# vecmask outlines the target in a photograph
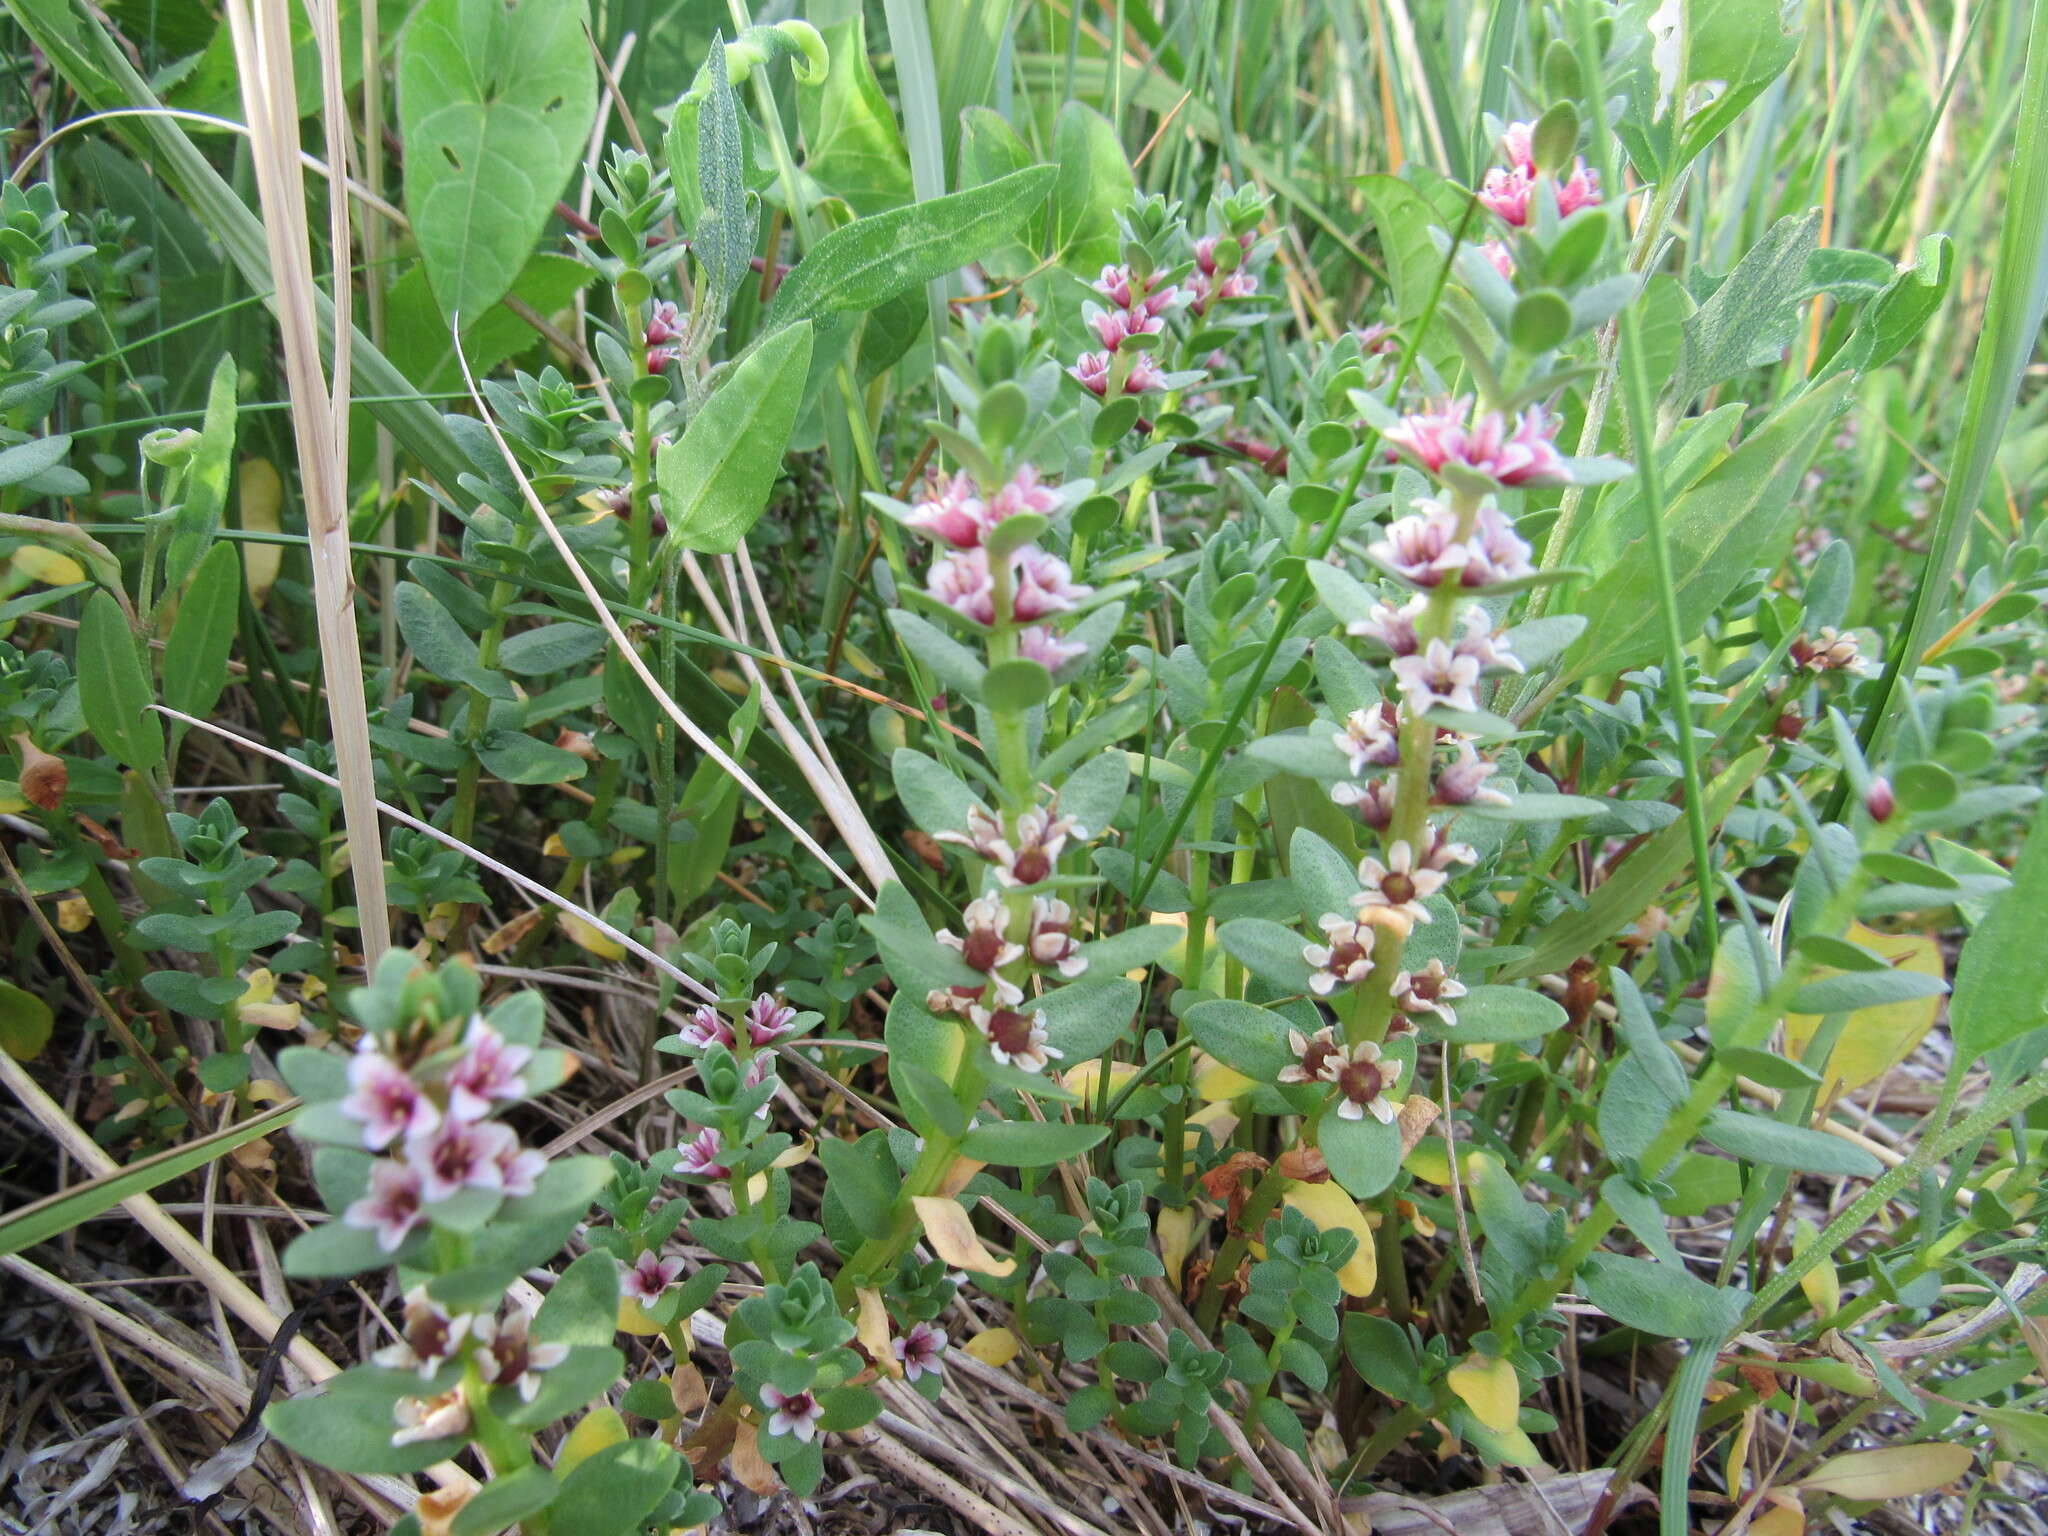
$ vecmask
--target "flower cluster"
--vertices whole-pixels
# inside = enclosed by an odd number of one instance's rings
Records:
[[[1136,275],[1128,265],[1105,265],[1093,286],[1108,303],[1087,302],[1082,316],[1102,348],[1082,355],[1068,372],[1095,395],[1146,393],[1167,388],[1167,381],[1148,348],[1124,346],[1134,336],[1162,336],[1169,316],[1191,305],[1197,293],[1173,284],[1156,282],[1156,275]]]
[[[1067,902],[1051,894],[1033,893],[1025,905],[1023,890],[1051,879],[1068,844],[1086,841],[1088,831],[1058,812],[1056,799],[1020,812],[1010,833],[999,818],[976,805],[965,830],[941,832],[937,840],[966,848],[987,864],[997,887],[967,904],[962,913],[962,934],[941,929],[935,937],[983,979],[978,982],[930,990],[924,1001],[933,1013],[962,1015],[981,1034],[997,1062],[1037,1073],[1063,1054],[1049,1043],[1043,1012],[1027,1008],[1023,980],[1034,971],[1072,980],[1088,969],[1074,932],[1075,913]]]
[[[1196,317],[1204,315],[1214,301],[1248,298],[1258,291],[1258,276],[1243,263],[1254,242],[1250,231],[1235,236],[1206,235],[1200,238],[1194,244],[1195,270],[1188,278],[1189,310]],[[1233,243],[1237,249],[1234,255],[1227,249]],[[1224,257],[1219,262],[1219,249]]]
[[[530,1334],[535,1314],[517,1305],[500,1315],[448,1312],[420,1285],[407,1293],[399,1339],[374,1353],[371,1362],[388,1370],[409,1370],[430,1381],[450,1363],[467,1358],[484,1384],[513,1391],[522,1402],[532,1402],[539,1394],[542,1374],[566,1360],[570,1349],[563,1343],[535,1341]],[[439,1394],[400,1398],[394,1406],[395,1429],[390,1442],[397,1446],[467,1433],[472,1423],[472,1409],[459,1386]]]
[[[1552,486],[1568,483],[1570,469],[1554,443],[1560,422],[1540,404],[1531,405],[1511,421],[1504,411],[1485,411],[1473,419],[1473,398],[1468,395],[1441,403],[1434,409],[1410,414],[1384,432],[1390,458],[1409,457],[1435,475],[1451,466],[1507,486]]]
[[[717,1006],[704,1004],[694,1008],[677,1033],[661,1043],[663,1048],[697,1059],[700,1083],[723,1090],[717,1103],[745,1100],[738,1114],[738,1123],[766,1122],[777,1084],[772,1047],[801,1030],[805,1017],[774,992],[762,991],[743,1010],[733,1003],[731,1018]],[[727,1136],[716,1126],[686,1121],[687,1134],[677,1148],[676,1175],[714,1180],[732,1177]],[[656,1268],[627,1283],[628,1294],[637,1294],[635,1287],[653,1285],[655,1297],[675,1278],[662,1279]]]
[[[1508,125],[1501,141],[1508,163],[1487,171],[1477,197],[1483,206],[1510,225],[1520,228],[1529,222],[1531,203],[1539,174],[1534,155],[1534,124],[1524,122]],[[1559,215],[1567,217],[1582,208],[1601,202],[1599,176],[1578,157],[1570,174],[1554,184]]]
[[[1823,627],[1813,636],[1801,635],[1793,640],[1788,651],[1794,667],[1819,674],[1841,670],[1856,675],[1864,675],[1868,668],[1854,633],[1843,633],[1832,627]]]
[[[987,537],[1010,518],[1023,514],[1048,516],[1061,506],[1057,493],[1042,483],[1034,467],[1025,465],[991,495],[984,497],[968,473],[935,477],[904,519],[906,525],[932,538],[944,551],[931,565],[925,586],[929,596],[982,627],[1018,625],[1017,654],[1054,670],[1084,653],[1085,646],[1062,640],[1044,620],[1074,610],[1094,589],[1075,580],[1067,562],[1029,542],[1009,551],[1000,565],[991,558]]]
[[[368,1191],[346,1207],[341,1218],[347,1225],[375,1232],[382,1251],[394,1254],[427,1218],[425,1207],[472,1189],[514,1198],[532,1194],[547,1161],[540,1152],[523,1147],[512,1128],[489,1117],[498,1109],[529,1094],[526,1071],[535,1056],[531,1048],[510,1042],[480,1016],[472,1016],[452,1050],[432,1035],[386,1040],[366,1033],[348,1068],[349,1093],[337,1105],[340,1113],[361,1126],[361,1146],[384,1155],[371,1165]]]
[[[663,300],[654,302],[645,327],[646,365],[651,374],[662,374],[672,364],[679,353],[678,343],[682,340],[686,328],[679,306],[673,302]]]

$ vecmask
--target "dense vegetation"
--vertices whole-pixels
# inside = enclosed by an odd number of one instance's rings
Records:
[[[2027,372],[2048,291],[2048,7],[1959,1],[1597,0],[1414,7],[1401,0],[886,0],[329,4],[4,0],[11,173],[0,202],[0,939],[0,1070],[13,1145],[0,1250],[25,1347],[6,1462],[24,1526],[605,1536],[678,1529],[1051,1531],[2032,1530],[2048,1439],[2037,1168],[2048,1117],[2048,833],[2031,831],[2041,777],[2044,405]]]

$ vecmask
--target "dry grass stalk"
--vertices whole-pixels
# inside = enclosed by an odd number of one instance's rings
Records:
[[[751,775],[689,717],[658,680],[625,633],[533,487],[482,398],[461,341],[459,321],[452,338],[470,398],[521,493],[619,653],[663,711],[689,739],[743,790],[786,828],[801,846],[818,859],[864,906],[873,907],[871,895],[828,854],[805,827],[755,782]]]
[[[253,19],[247,0],[229,0],[227,12],[238,65],[264,222],[300,466],[314,580],[316,617],[350,860],[365,960],[373,968],[390,943],[365,694],[354,612],[354,588],[347,522],[346,451],[348,284],[336,283],[336,387],[331,395],[320,360],[318,312],[302,174],[298,165],[297,106],[287,5],[281,0],[257,0]],[[337,265],[346,264],[346,206],[335,200],[342,230]],[[329,110],[330,159],[347,119],[337,124]],[[345,161],[334,160],[334,174],[346,174]]]
[[[591,911],[452,835],[372,796],[372,809],[457,851],[528,894],[575,917],[667,975],[705,1001],[715,1001],[717,993],[658,953]],[[302,775],[336,788],[340,781],[244,735],[162,705],[154,705],[159,712],[277,762]]]

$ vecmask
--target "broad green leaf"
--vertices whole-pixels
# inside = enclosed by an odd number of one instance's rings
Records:
[[[1417,1021],[1432,1037],[1458,1044],[1488,1044],[1532,1040],[1565,1024],[1568,1016],[1560,1003],[1538,992],[1510,986],[1477,986],[1452,1003],[1458,1017],[1455,1026],[1439,1026],[1431,1014],[1417,1014]]]
[[[1581,1290],[1596,1306],[1622,1324],[1663,1337],[1720,1342],[1738,1325],[1750,1297],[1742,1288],[1717,1286],[1675,1264],[1599,1252],[1588,1258],[1577,1274]]]
[[[210,712],[226,686],[229,655],[237,629],[243,584],[240,554],[231,543],[215,544],[200,562],[183,597],[166,643],[162,676],[163,702],[185,713],[203,718]]]
[[[1269,920],[1257,918],[1237,918],[1220,925],[1217,936],[1224,949],[1255,976],[1289,993],[1307,992],[1311,970],[1302,955],[1305,941],[1298,932]]]
[[[1218,999],[1196,1004],[1186,1013],[1186,1026],[1204,1050],[1224,1064],[1260,1082],[1273,1082],[1281,1069],[1298,1059],[1287,1038],[1293,1026],[1280,1014],[1244,1001]]]
[[[0,1049],[18,1061],[33,1060],[47,1044],[53,1029],[54,1016],[48,1004],[39,996],[8,982],[0,981]],[[4,1231],[12,1219],[0,1220],[0,1231]]]
[[[1080,1155],[1097,1145],[1108,1134],[1109,1126],[1046,1121],[1016,1120],[979,1125],[968,1131],[960,1147],[963,1155],[991,1165],[1031,1168],[1048,1166]]]
[[[794,324],[768,336],[743,358],[689,422],[680,441],[662,446],[656,468],[672,544],[701,553],[728,554],[737,548],[765,508],[793,429],[810,360],[812,336],[809,324]]]
[[[474,320],[505,296],[525,266],[586,146],[598,99],[584,0],[525,0],[515,9],[495,0],[423,0],[399,41],[397,83],[404,156],[404,202],[434,295],[446,316]]]
[[[77,637],[78,701],[87,726],[104,750],[126,766],[144,771],[157,767],[164,759],[164,734],[151,708],[155,698],[136,648],[134,635],[117,601],[102,589],[89,598]]]
[[[461,1507],[448,1527],[449,1536],[493,1536],[546,1508],[554,1499],[558,1488],[554,1475],[538,1465],[530,1464],[490,1479]]]
[[[1324,1115],[1318,1128],[1317,1143],[1334,1180],[1354,1199],[1370,1199],[1386,1189],[1400,1169],[1401,1143],[1399,1127],[1368,1115],[1354,1120],[1333,1112]]]
[[[772,330],[837,312],[870,310],[899,293],[958,269],[989,252],[1043,201],[1057,173],[1049,166],[1032,166],[983,186],[861,219],[829,233],[811,249],[779,288],[766,324]]]
[[[1790,63],[1799,47],[1798,10],[1789,11],[1777,0],[1684,0],[1681,37],[1684,49],[1682,79],[1672,93],[1681,98],[1689,96],[1694,86],[1713,83],[1716,87],[1712,102],[1687,116],[1678,164],[1666,168],[1669,175],[1700,154]]]
[[[1055,129],[1053,157],[1058,171],[1051,202],[1052,255],[1071,270],[1092,278],[1102,266],[1117,261],[1120,237],[1117,219],[1134,197],[1134,178],[1115,128],[1106,118],[1082,102],[1069,100],[1060,110]]]
[[[897,796],[915,823],[927,833],[965,832],[970,814],[982,805],[978,798],[958,776],[927,755],[908,748],[899,748],[891,757],[891,769]]]
[[[387,325],[386,346],[392,360],[426,396],[462,390],[462,374],[451,333],[429,286],[425,263],[413,263],[392,283],[386,298]],[[499,303],[462,317],[462,356],[479,379],[500,364],[533,348],[541,340],[533,328],[507,305]],[[504,297],[518,299],[543,316],[553,316],[571,304],[578,290],[594,281],[592,268],[571,257],[541,251],[530,257]]]
[[[2012,887],[2000,895],[1964,945],[1957,966],[1954,996],[1949,1005],[1957,1050],[1971,1061],[2048,1022],[2048,973],[2042,964],[2040,935],[2035,931],[2048,904],[2048,817],[2036,818],[2014,868]]]
[[[604,649],[608,638],[605,631],[597,626],[571,622],[556,622],[521,632],[504,639],[498,653],[499,664],[508,671],[524,676],[540,676],[578,666]]]
[[[1750,1161],[1814,1174],[1874,1178],[1884,1170],[1874,1155],[1839,1137],[1724,1107],[1710,1112],[1701,1131],[1704,1139],[1720,1149]]]
[[[549,1529],[584,1536],[622,1536],[639,1530],[687,1465],[678,1453],[658,1440],[634,1439],[600,1450],[567,1475],[549,1512]]]
[[[1681,633],[1695,634],[1747,571],[1776,562],[1791,534],[1798,483],[1846,397],[1852,380],[1845,375],[1813,388],[1780,409],[1730,455],[1672,501],[1665,514]],[[1653,660],[1662,652],[1661,620],[1648,538],[1636,537],[1621,550],[1615,564],[1590,586],[1577,606],[1589,623],[1585,634],[1567,656],[1562,671],[1571,679],[1610,674]]]
[[[797,104],[806,150],[805,169],[831,192],[845,199],[858,216],[868,216],[910,202],[912,191],[908,154],[899,126],[871,66],[863,19],[858,16],[821,29],[831,57],[826,77],[815,89],[798,92]]]
[[[1758,240],[1712,294],[1685,322],[1678,374],[1671,387],[1670,398],[1682,405],[1707,389],[1749,369],[1775,362],[1795,335],[1804,309],[1801,298],[1810,291],[1807,266],[1817,244],[1821,214],[1816,208],[1803,215],[1782,217]]]
[[[295,1397],[273,1403],[264,1414],[264,1425],[284,1446],[333,1471],[404,1476],[423,1470],[457,1453],[466,1441],[463,1436],[453,1436],[396,1446],[391,1443],[394,1408],[399,1399],[418,1395],[420,1381],[416,1373],[359,1366],[333,1379],[316,1395]]]
[[[985,106],[972,106],[961,114],[962,134],[959,155],[959,182],[962,187],[977,187],[994,183],[1033,164],[1032,152],[1002,115]],[[993,278],[1008,281],[1023,277],[1037,266],[1046,235],[1046,212],[1039,208],[1026,215],[1015,234],[996,243],[980,261]]]
[[[1396,317],[1404,326],[1418,319],[1426,308],[1444,261],[1429,232],[1439,221],[1436,211],[1414,186],[1397,176],[1377,173],[1359,178],[1359,185],[1372,216],[1393,290]]]

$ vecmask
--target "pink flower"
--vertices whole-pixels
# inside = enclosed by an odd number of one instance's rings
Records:
[[[1043,1071],[1049,1060],[1061,1058],[1064,1052],[1049,1045],[1044,1013],[1037,1011],[1026,1013],[1001,1006],[993,1010],[977,1007],[970,1012],[970,1020],[986,1039],[992,1055],[999,1064],[1012,1065],[1032,1074]]]
[[[669,301],[656,301],[653,305],[645,330],[645,340],[650,347],[679,341],[683,335],[682,316],[678,305]]]
[[[1467,426],[1474,400],[1469,395],[1443,404],[1435,410],[1412,413],[1383,434],[1391,449],[1408,455],[1434,474],[1451,465],[1492,478],[1504,486],[1565,484],[1569,474],[1553,440],[1560,423],[1538,403],[1521,413],[1511,429],[1503,412],[1485,412]]]
[[[772,1411],[767,1423],[768,1434],[792,1436],[800,1441],[809,1442],[815,1438],[823,1411],[821,1405],[813,1394],[807,1391],[785,1395],[771,1384],[762,1386],[762,1401]]]
[[[672,365],[678,354],[678,349],[671,347],[650,347],[646,354],[646,363],[650,375],[661,375]]]
[[[909,1331],[892,1342],[892,1351],[902,1366],[905,1379],[914,1382],[927,1373],[936,1375],[942,1372],[941,1358],[947,1346],[948,1334],[926,1321],[918,1321]]]
[[[1472,804],[1506,805],[1512,802],[1505,793],[1485,786],[1485,780],[1498,771],[1495,764],[1480,757],[1470,742],[1460,742],[1458,761],[1439,770],[1433,795],[1437,803],[1449,806]]]
[[[475,1320],[470,1314],[452,1316],[431,1299],[424,1285],[415,1286],[406,1294],[400,1340],[371,1354],[372,1363],[388,1369],[413,1369],[424,1377],[431,1377],[443,1362],[453,1358]]]
[[[1398,608],[1384,602],[1376,603],[1366,620],[1354,621],[1347,626],[1347,634],[1372,640],[1397,657],[1415,654],[1420,645],[1414,624],[1428,611],[1428,599],[1418,594]]]
[[[1353,1046],[1337,1060],[1334,1081],[1342,1098],[1337,1111],[1340,1117],[1357,1120],[1369,1113],[1383,1124],[1391,1124],[1397,1117],[1397,1108],[1389,1096],[1401,1074],[1402,1064],[1397,1060],[1383,1060],[1378,1044],[1368,1041]]]
[[[1157,316],[1185,305],[1188,297],[1180,288],[1168,285],[1155,290],[1146,291],[1141,281],[1134,278],[1127,265],[1105,265],[1093,286],[1115,306],[1129,310],[1136,310],[1147,316]]]
[[[1012,559],[1013,582],[1012,616],[1016,621],[1028,623],[1057,613],[1071,611],[1079,601],[1092,593],[1092,587],[1075,582],[1067,562],[1031,544],[1016,551]]]
[[[1160,315],[1123,308],[1103,308],[1092,303],[1083,305],[1083,320],[1094,333],[1101,347],[1110,352],[1117,351],[1125,339],[1134,334],[1159,334],[1165,330],[1165,321]]]
[[[505,1142],[496,1159],[502,1182],[503,1193],[508,1197],[521,1198],[534,1193],[539,1179],[547,1168],[547,1158],[539,1150],[521,1147],[514,1136]]]
[[[994,590],[986,551],[978,547],[955,551],[934,562],[927,576],[927,590],[930,596],[976,623],[986,626],[995,623]]]
[[[1435,639],[1419,654],[1397,657],[1391,664],[1405,699],[1417,714],[1440,704],[1456,710],[1475,710],[1479,707],[1475,690],[1480,674],[1480,661],[1456,651],[1442,639]]]
[[[1279,1071],[1277,1078],[1278,1083],[1294,1085],[1333,1080],[1337,1065],[1344,1057],[1343,1047],[1337,1043],[1333,1026],[1326,1025],[1309,1035],[1290,1028],[1287,1043],[1298,1059]]]
[[[382,1158],[372,1165],[369,1192],[346,1207],[341,1218],[346,1225],[376,1232],[380,1248],[387,1253],[397,1252],[413,1229],[425,1219],[422,1210],[422,1182],[418,1173],[407,1164]]]
[[[1533,145],[1534,123],[1523,121],[1508,124],[1503,131],[1501,145],[1510,166],[1531,175],[1536,173]]]
[[[472,1018],[464,1037],[465,1055],[454,1066],[447,1077],[450,1091],[448,1111],[451,1118],[467,1120],[481,1119],[490,1112],[493,1102],[517,1100],[528,1091],[520,1073],[534,1055],[529,1047],[507,1043],[501,1034],[480,1018]]]
[[[1468,586],[1485,586],[1523,578],[1533,574],[1531,546],[1520,538],[1503,514],[1489,501],[1481,505],[1475,515],[1472,530],[1467,542],[1468,555],[1462,571],[1463,583]]]
[[[409,1137],[405,1145],[405,1160],[418,1174],[421,1197],[428,1202],[445,1200],[467,1187],[501,1191],[505,1188],[507,1164],[518,1157],[517,1138],[510,1128],[496,1122],[448,1120],[433,1131]]]
[[[1496,167],[1487,172],[1476,195],[1480,203],[1506,223],[1516,227],[1527,225],[1530,200],[1534,184],[1534,174],[1518,167],[1502,168]]]
[[[731,1170],[718,1161],[722,1154],[722,1139],[716,1129],[706,1128],[678,1148],[679,1162],[676,1170],[678,1174],[720,1179],[728,1177]]]
[[[964,937],[956,937],[948,931],[940,930],[936,936],[940,942],[960,952],[965,964],[972,970],[988,974],[1023,958],[1025,949],[1007,939],[1008,913],[1000,896],[990,895],[971,901],[963,912]]]
[[[1088,648],[1084,642],[1061,640],[1048,625],[1032,625],[1019,631],[1017,638],[1019,658],[1034,661],[1056,673],[1061,668],[1085,654]]]
[[[987,531],[1001,520],[977,494],[972,480],[964,471],[952,477],[934,476],[929,484],[925,498],[914,505],[906,525],[957,549],[967,549],[979,546]]]
[[[1036,964],[1055,968],[1062,977],[1071,979],[1085,972],[1088,965],[1071,933],[1073,914],[1069,904],[1055,897],[1037,896],[1032,899],[1029,946],[1031,957]]]
[[[761,993],[749,1008],[745,1017],[752,1046],[757,1049],[769,1045],[786,1034],[794,1027],[798,1011],[770,993]]]
[[[389,1438],[394,1447],[467,1434],[471,1424],[470,1410],[460,1386],[432,1398],[401,1398],[393,1406],[394,1421],[400,1426]]]
[[[1084,353],[1067,372],[1093,394],[1106,396],[1113,365],[1113,354],[1106,351]],[[1149,354],[1135,352],[1121,394],[1141,394],[1165,389],[1165,377]]]
[[[704,1050],[714,1045],[721,1045],[729,1049],[736,1045],[736,1038],[731,1026],[713,1006],[705,1004],[697,1007],[679,1031],[677,1038],[685,1046],[694,1050]]]
[[[1057,511],[1060,503],[1058,493],[1042,483],[1037,468],[1028,464],[1020,467],[1012,478],[988,500],[990,526],[998,525],[1009,517],[1028,512],[1048,516]]]
[[[480,1347],[474,1359],[479,1375],[487,1384],[514,1389],[523,1401],[532,1402],[540,1389],[539,1375],[567,1359],[569,1346],[558,1343],[534,1343],[529,1336],[534,1314],[519,1309],[503,1320],[479,1319],[474,1332]]]
[[[1511,671],[1519,674],[1525,671],[1523,664],[1512,652],[1501,635],[1493,630],[1491,618],[1483,608],[1473,604],[1465,609],[1460,620],[1463,632],[1456,641],[1455,648],[1459,655],[1472,658],[1481,668]]]
[[[1362,353],[1368,356],[1390,355],[1400,350],[1400,340],[1392,326],[1382,322],[1375,322],[1352,332],[1358,340]]]
[[[1051,877],[1056,871],[1058,859],[1069,839],[1083,839],[1087,834],[1071,818],[1058,815],[1053,805],[1030,807],[1018,817],[1016,853],[1005,861],[1007,868],[997,868],[998,878],[1006,884],[1035,885]]]
[[[1371,927],[1332,913],[1318,920],[1327,942],[1303,946],[1302,957],[1314,970],[1310,978],[1310,991],[1319,996],[1329,996],[1339,988],[1354,985],[1364,980],[1373,970],[1371,955],[1377,934]]]
[[[1433,588],[1452,575],[1463,580],[1463,570],[1472,552],[1457,536],[1458,517],[1446,503],[1424,496],[1414,503],[1417,511],[1394,521],[1367,551],[1374,559],[1419,587]]]
[[[1392,999],[1396,1007],[1408,1013],[1435,1012],[1446,1026],[1456,1025],[1456,1013],[1450,1006],[1451,1001],[1466,995],[1467,988],[1446,973],[1441,959],[1433,959],[1424,970],[1404,974],[1397,978],[1392,991]]]
[[[1330,795],[1333,802],[1354,811],[1366,825],[1382,831],[1391,825],[1393,810],[1393,789],[1387,780],[1369,780],[1361,784],[1338,782],[1331,787]]]
[[[1397,913],[1419,923],[1431,921],[1431,915],[1423,902],[1445,885],[1445,877],[1440,871],[1417,864],[1411,844],[1402,838],[1391,845],[1385,865],[1370,855],[1361,860],[1358,871],[1363,890],[1354,900],[1362,915],[1381,910]]]
[[[633,1264],[624,1268],[620,1281],[621,1293],[644,1307],[652,1306],[679,1278],[684,1267],[684,1260],[678,1256],[663,1257],[650,1250],[640,1254]]]
[[[1557,197],[1560,216],[1568,217],[1581,208],[1598,204],[1602,197],[1598,173],[1587,167],[1582,157],[1576,161],[1572,174],[1557,184]]]
[[[1351,772],[1355,777],[1370,767],[1385,767],[1397,765],[1400,758],[1398,718],[1390,705],[1384,702],[1379,707],[1353,711],[1345,720],[1343,729],[1333,735],[1333,743],[1347,755]]]
[[[370,1150],[381,1150],[400,1138],[430,1130],[439,1122],[440,1114],[407,1072],[376,1049],[373,1039],[366,1035],[363,1045],[349,1062],[348,1079],[352,1092],[337,1105],[343,1114],[364,1123],[363,1145]]]
[[[1516,266],[1513,256],[1505,242],[1496,237],[1485,240],[1480,248],[1482,254],[1503,279],[1511,280],[1515,277]]]

